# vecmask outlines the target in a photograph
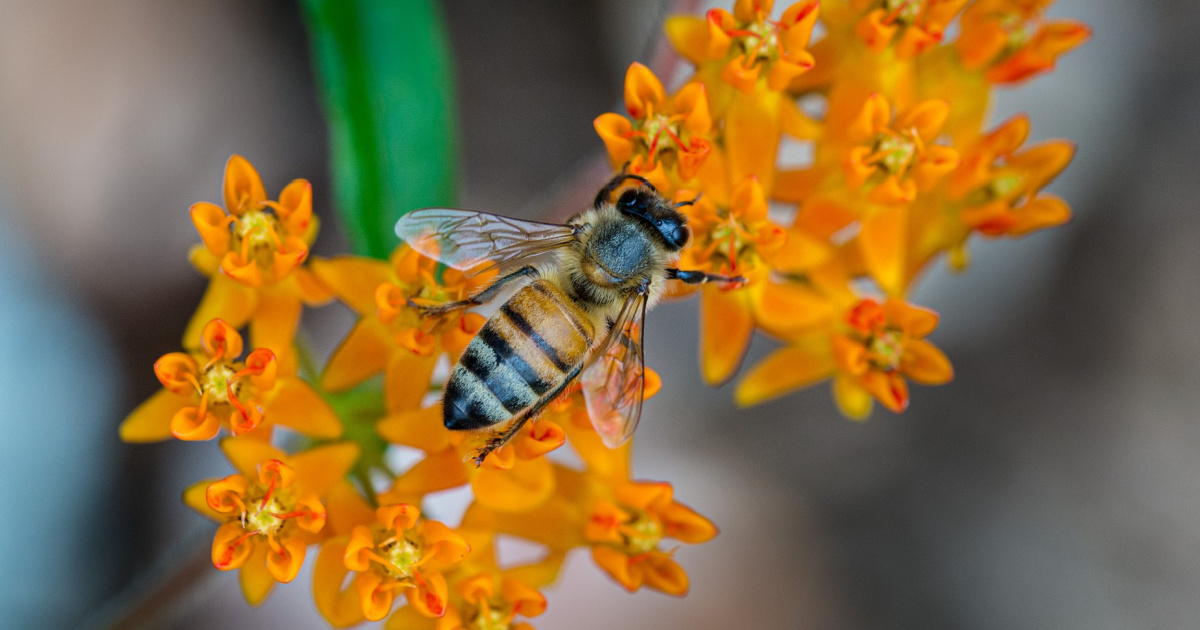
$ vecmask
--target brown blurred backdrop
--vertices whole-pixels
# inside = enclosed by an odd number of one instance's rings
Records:
[[[1067,227],[1016,242],[975,244],[975,267],[962,277],[933,272],[915,299],[942,312],[943,326],[934,337],[956,364],[954,384],[915,391],[912,408],[900,418],[881,412],[861,425],[838,417],[823,386],[748,411],[733,408],[730,388],[705,389],[695,368],[696,304],[665,304],[649,318],[648,357],[668,386],[646,409],[635,458],[638,477],[674,481],[678,497],[717,521],[723,534],[711,544],[678,553],[694,582],[688,599],[626,594],[581,556],[570,562],[538,628],[1200,628],[1200,371],[1199,294],[1200,180],[1191,172],[1200,151],[1200,59],[1193,51],[1200,6],[1189,0],[1059,0],[1052,12],[1093,24],[1096,38],[1051,75],[998,97],[996,119],[1027,109],[1037,138],[1063,136],[1080,143],[1077,160],[1052,189],[1070,201],[1078,218]],[[155,559],[178,556],[212,530],[177,500],[186,484],[227,470],[214,449],[178,444],[128,447],[115,439],[118,420],[157,387],[150,365],[173,349],[205,283],[184,258],[196,238],[185,211],[193,201],[218,199],[227,155],[242,152],[259,168],[272,192],[295,176],[314,181],[317,211],[330,220],[325,134],[298,9],[292,1],[0,0],[0,507],[0,627],[75,627],[94,616],[140,575],[155,579]],[[650,57],[662,2],[451,1],[444,4],[458,71],[463,148],[461,206],[535,218],[553,210],[545,200],[590,174],[601,149],[590,120],[617,106],[625,66]],[[303,576],[255,611],[240,601],[235,575],[210,571],[204,586],[167,627],[322,627]],[[351,323],[349,313],[335,305],[305,316],[307,333],[327,351]],[[316,254],[346,251],[334,221],[325,221]],[[771,346],[759,339],[751,360]]]

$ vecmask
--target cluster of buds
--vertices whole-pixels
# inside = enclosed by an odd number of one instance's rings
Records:
[[[438,395],[445,377],[438,363],[455,362],[486,320],[478,313],[426,308],[467,299],[490,283],[495,272],[464,275],[401,244],[386,261],[353,256],[310,260],[307,251],[317,232],[309,183],[296,179],[272,201],[251,164],[233,155],[225,172],[224,207],[198,202],[190,212],[201,241],[190,258],[211,283],[183,337],[183,351],[165,354],[153,367],[163,389],[132,412],[119,429],[125,441],[217,441],[236,473],[185,489],[183,502],[219,523],[212,543],[214,568],[239,571],[245,598],[258,605],[277,583],[290,583],[315,553],[311,594],[317,610],[336,628],[387,619],[387,628],[487,629],[524,628],[547,608],[541,589],[554,582],[569,551],[587,549],[596,566],[629,592],[647,588],[682,597],[689,589],[688,575],[672,555],[676,543],[702,544],[718,534],[712,522],[675,499],[671,484],[639,480],[631,474],[631,442],[611,450],[596,432],[578,384],[568,389],[477,466],[469,461],[483,438],[445,429]],[[909,404],[908,381],[936,385],[952,378],[950,362],[926,337],[937,327],[937,314],[906,302],[913,279],[942,254],[962,268],[969,238],[1017,236],[1069,220],[1067,204],[1040,191],[1071,160],[1072,146],[1061,140],[1024,148],[1030,122],[1021,116],[988,131],[982,125],[992,85],[1020,82],[1052,68],[1057,57],[1088,38],[1086,26],[1041,19],[1049,0],[801,0],[775,16],[771,0],[737,0],[733,10],[670,18],[665,33],[695,73],[672,95],[645,65],[631,65],[625,81],[626,116],[609,112],[594,120],[614,167],[638,175],[685,206],[694,236],[681,267],[746,278],[745,283],[682,288],[674,296],[700,292],[702,374],[712,384],[733,378],[756,328],[783,344],[749,371],[735,390],[738,402],[750,405],[829,378],[840,409],[849,417],[864,418],[876,402],[897,413]],[[337,299],[359,318],[322,368],[295,336],[302,311]],[[499,536],[517,537],[543,547],[542,557],[515,565],[502,565],[495,552]],[[473,499],[458,524],[438,518],[435,492],[467,487]],[[809,142],[813,159],[800,168],[776,166],[786,142]],[[648,370],[644,397],[654,396],[662,381]],[[803,101],[824,101],[820,117],[806,111]],[[943,41],[952,22],[960,25],[956,41]],[[567,447],[576,457],[547,457]],[[820,18],[825,35],[812,42]],[[392,453],[414,454],[404,465]]]

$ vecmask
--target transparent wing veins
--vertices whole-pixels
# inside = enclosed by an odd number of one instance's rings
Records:
[[[645,390],[645,369],[643,340],[644,320],[647,307],[647,286],[643,285],[638,292],[627,299],[606,337],[593,356],[591,365],[585,370],[581,381],[590,419],[604,443],[611,448],[617,448],[632,436],[640,419]]]
[[[511,265],[546,253],[570,243],[576,238],[575,226],[529,221],[482,212],[445,208],[424,208],[405,214],[396,224],[396,234],[417,251],[456,269],[468,271],[469,277],[493,268]]]

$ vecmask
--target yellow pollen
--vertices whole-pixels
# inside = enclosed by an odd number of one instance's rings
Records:
[[[473,628],[476,630],[508,630],[510,627],[510,620],[499,610],[492,609],[488,607],[483,607],[473,622]]]
[[[638,554],[647,553],[656,549],[663,536],[663,529],[657,520],[645,514],[640,514],[622,530],[626,537],[626,548],[632,554]]]
[[[244,512],[241,519],[243,527],[248,531],[253,531],[264,534],[277,533],[285,521],[274,515],[286,512],[275,497],[270,500],[260,509],[261,497],[248,503],[250,511]]]
[[[381,550],[391,566],[385,568],[388,574],[393,577],[400,578],[410,577],[413,573],[422,556],[420,546],[406,538],[400,538],[395,541],[384,546]]]
[[[871,355],[872,362],[876,367],[886,370],[893,370],[899,367],[902,354],[901,336],[899,332],[888,329],[874,335],[868,340],[867,347]]]
[[[910,139],[903,136],[891,133],[883,133],[877,138],[872,153],[887,172],[892,175],[900,175],[907,169],[917,151],[916,143]]]
[[[229,403],[228,384],[235,377],[235,372],[226,363],[218,363],[205,371],[201,378],[200,383],[203,392],[208,394],[211,403]],[[233,387],[235,396],[240,388],[240,383],[235,383]]]

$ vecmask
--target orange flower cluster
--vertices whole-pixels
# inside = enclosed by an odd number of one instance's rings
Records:
[[[126,441],[218,441],[236,474],[200,482],[183,492],[185,504],[218,522],[211,559],[219,570],[239,569],[243,592],[252,605],[297,576],[312,551],[314,605],[335,628],[385,619],[387,628],[483,629],[524,628],[548,606],[540,589],[554,582],[568,552],[586,549],[597,566],[630,592],[645,587],[681,597],[689,590],[688,575],[673,556],[676,543],[702,544],[718,534],[712,522],[676,500],[671,484],[637,480],[631,472],[631,443],[610,450],[595,430],[577,383],[475,467],[469,460],[485,437],[443,428],[439,395],[447,370],[487,320],[476,312],[425,308],[471,298],[494,279],[495,271],[464,275],[402,245],[386,261],[350,256],[310,260],[307,251],[317,232],[309,183],[296,179],[271,201],[254,167],[233,155],[225,172],[224,207],[198,202],[190,212],[201,241],[190,258],[211,283],[183,338],[184,351],[165,354],[153,367],[162,389],[130,414],[119,430]],[[738,0],[732,10],[669,19],[666,34],[696,71],[673,95],[640,63],[630,67],[625,84],[626,115],[604,114],[594,121],[614,166],[641,176],[686,207],[693,236],[679,267],[742,277],[745,283],[677,289],[675,296],[699,290],[702,313],[701,363],[705,380],[716,384],[734,376],[756,328],[784,342],[739,382],[737,401],[749,405],[828,378],[845,415],[865,418],[876,400],[895,413],[909,404],[908,381],[939,385],[953,376],[948,358],[925,338],[937,327],[937,314],[905,302],[914,278],[942,253],[961,268],[970,236],[1017,236],[1068,220],[1067,204],[1040,191],[1071,160],[1072,146],[1059,140],[1025,148],[1030,122],[1021,116],[986,132],[982,127],[991,85],[1019,82],[1053,67],[1056,58],[1088,38],[1083,25],[1042,20],[1046,0],[802,0],[775,14],[770,0]],[[318,306],[337,298],[359,318],[322,369],[295,335],[303,306]],[[542,547],[539,559],[502,565],[495,550],[502,535]],[[452,489],[469,489],[472,501],[456,525],[436,496]],[[801,165],[779,166],[788,145],[808,145],[812,159]],[[662,381],[647,370],[645,396],[655,395]],[[565,464],[555,453],[566,446],[583,466]],[[955,22],[960,36],[942,41]],[[812,41],[819,18],[825,34]]]
[[[905,410],[910,398],[905,380],[937,385],[953,378],[949,360],[923,338],[937,325],[937,315],[904,302],[916,278],[943,253],[956,270],[966,266],[969,237],[1017,237],[1070,219],[1067,203],[1041,191],[1071,161],[1073,144],[1056,140],[1024,148],[1030,122],[1022,115],[987,131],[983,128],[992,86],[1015,84],[1052,69],[1058,57],[1089,39],[1086,25],[1043,18],[1051,0],[800,0],[778,12],[770,0],[736,0],[732,12],[714,8],[703,17],[675,16],[665,26],[674,49],[695,68],[689,80],[672,95],[645,65],[632,64],[625,78],[627,116],[604,113],[594,123],[614,166],[642,176],[680,201],[701,198],[687,209],[694,237],[679,266],[746,277],[745,286],[701,286],[700,370],[707,383],[718,384],[735,376],[756,328],[785,344],[747,372],[735,391],[739,404],[750,405],[829,378],[840,410],[852,418],[866,417],[876,400],[895,413]],[[810,156],[797,165],[789,152]],[[818,23],[824,35],[812,42]]]

